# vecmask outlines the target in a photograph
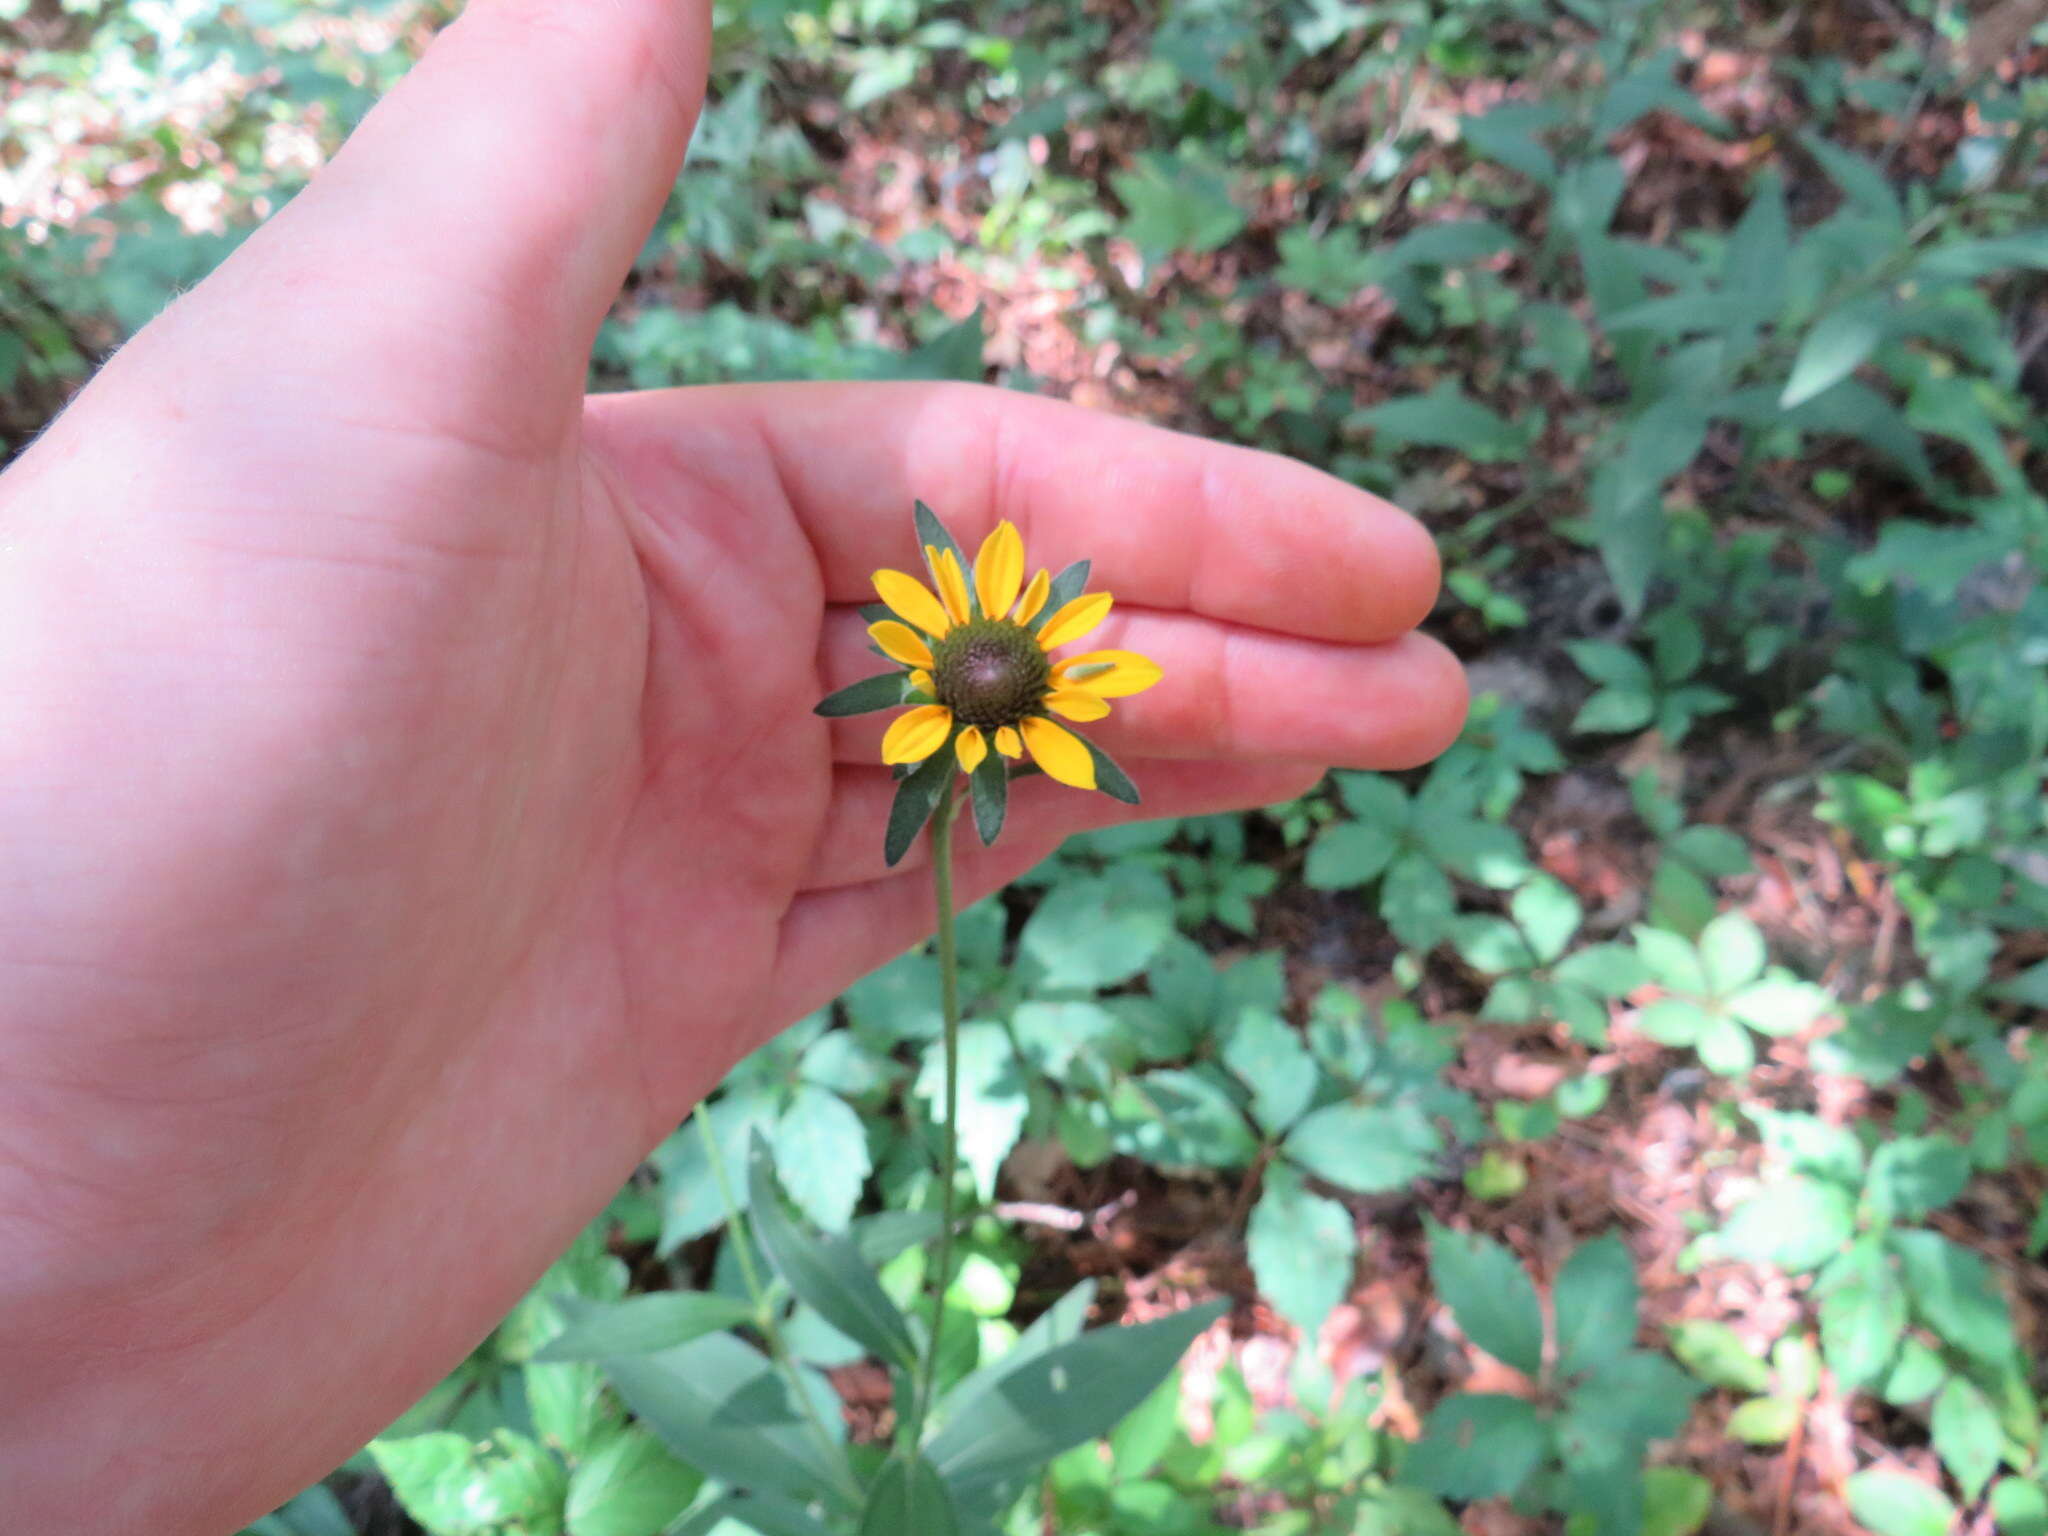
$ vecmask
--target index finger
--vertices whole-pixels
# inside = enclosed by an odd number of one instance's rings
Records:
[[[725,385],[600,400],[612,446],[631,461],[653,433],[687,456],[689,439],[709,446],[742,431],[768,445],[777,477],[818,558],[829,602],[872,602],[871,573],[882,567],[915,568],[918,552],[909,514],[914,499],[928,502],[970,551],[1002,519],[1018,526],[1034,569],[1092,560],[1091,587],[1141,605],[1322,640],[1379,643],[1414,628],[1434,604],[1440,570],[1434,543],[1419,523],[1387,502],[1291,459],[1199,438],[1012,391],[962,384]]]

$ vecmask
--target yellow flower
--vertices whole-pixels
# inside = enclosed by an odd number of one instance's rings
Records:
[[[968,573],[955,549],[921,537],[932,587],[898,570],[876,571],[874,588],[893,616],[869,626],[877,649],[904,668],[916,691],[931,699],[896,719],[885,736],[881,755],[885,764],[917,764],[949,749],[965,772],[1027,752],[1040,769],[1059,782],[1086,789],[1102,788],[1098,764],[1108,760],[1052,717],[1087,723],[1109,715],[1109,700],[1139,693],[1161,679],[1157,664],[1128,651],[1099,651],[1057,661],[1051,653],[1091,633],[1112,610],[1111,593],[1084,593],[1086,566],[1075,566],[1056,580],[1043,569],[1027,582],[1024,544],[1016,528],[1005,520],[983,542]]]

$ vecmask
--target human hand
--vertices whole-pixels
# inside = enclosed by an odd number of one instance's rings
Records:
[[[1193,814],[1296,795],[1328,764],[1406,767],[1442,749],[1463,718],[1463,681],[1446,651],[1407,632],[1431,606],[1437,567],[1427,537],[1399,512],[1304,467],[998,391],[952,386],[764,386],[583,399],[588,344],[671,186],[703,87],[704,0],[479,0],[302,196],[125,349],[0,486],[0,1360],[0,1481],[19,1529],[218,1533],[280,1501],[351,1453],[470,1349],[647,1152],[740,1055],[930,929],[927,873],[882,868],[881,721],[820,722],[810,706],[873,668],[855,611],[874,567],[910,564],[909,504],[930,501],[969,544],[1007,516],[1043,563],[1090,557],[1119,614],[1088,643],[1145,651],[1167,677],[1093,732],[1134,771],[1152,815]],[[965,900],[1021,872],[1070,831],[1127,813],[1101,797],[1021,783],[1002,844],[961,854]]]

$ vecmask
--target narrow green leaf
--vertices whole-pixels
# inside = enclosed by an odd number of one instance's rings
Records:
[[[956,758],[950,740],[901,781],[891,808],[885,835],[885,863],[892,868],[901,861],[940,803],[951,784]]]
[[[1752,1352],[1730,1326],[1715,1320],[1698,1319],[1681,1322],[1667,1326],[1673,1352],[1692,1374],[1710,1385],[1748,1393],[1768,1392],[1772,1378],[1768,1363]]]
[[[905,701],[906,673],[898,670],[871,677],[832,693],[814,707],[814,714],[826,718],[845,718],[896,707]]]
[[[992,846],[1000,834],[1006,817],[1009,770],[1007,762],[1000,754],[991,750],[970,777],[970,793],[977,832],[984,846]]]
[[[1847,377],[1873,352],[1888,330],[1888,315],[1881,306],[1866,303],[1846,305],[1823,315],[1810,330],[1802,344],[1779,401],[1781,407],[1788,410],[1808,401]]]
[[[931,1462],[957,1491],[982,1486],[1038,1468],[1066,1450],[1105,1433],[1150,1395],[1177,1363],[1192,1341],[1228,1308],[1220,1300],[1144,1325],[1099,1329],[1036,1356],[967,1401],[950,1405],[946,1425],[927,1447]]]
[[[730,1496],[718,1499],[700,1509],[684,1524],[671,1532],[671,1536],[709,1536],[736,1523],[742,1530],[765,1536],[835,1536],[835,1530],[812,1518],[800,1504],[778,1495],[757,1490],[747,1496]]]
[[[954,1536],[960,1529],[958,1513],[946,1484],[929,1461],[913,1450],[907,1459],[898,1455],[887,1461],[869,1489],[860,1529],[861,1536]]]
[[[579,1461],[570,1476],[563,1515],[567,1536],[656,1536],[671,1524],[701,1488],[704,1476],[674,1459],[652,1436],[636,1427],[617,1434],[594,1454]]]
[[[1097,789],[1114,800],[1127,805],[1138,805],[1141,801],[1139,790],[1120,766],[1086,735],[1074,733],[1087,749],[1094,763]]]
[[[1066,603],[1081,595],[1086,586],[1091,568],[1091,561],[1081,560],[1068,566],[1052,579],[1046,603],[1026,627],[1035,633]]]
[[[1462,1233],[1432,1224],[1429,1237],[1430,1270],[1437,1295],[1448,1305],[1458,1325],[1475,1345],[1533,1378],[1541,1372],[1544,1337],[1542,1312],[1533,1283],[1516,1259],[1500,1244],[1479,1235]]]
[[[753,1316],[751,1307],[734,1298],[710,1293],[672,1291],[638,1296],[610,1305],[569,1297],[557,1298],[557,1306],[569,1320],[567,1327],[531,1356],[537,1362],[591,1361],[626,1355],[646,1354],[680,1346],[705,1335],[746,1322]]]
[[[847,1238],[816,1238],[784,1215],[766,1142],[757,1131],[751,1143],[748,1172],[752,1220],[763,1252],[797,1298],[814,1308],[828,1323],[872,1352],[878,1359],[909,1369],[916,1364],[917,1348],[907,1322],[861,1258],[857,1246]]]
[[[979,600],[973,579],[973,569],[964,551],[950,531],[937,516],[921,499],[914,503],[914,519],[920,550],[936,548],[942,552],[950,550],[958,561],[967,585],[970,611],[979,617]],[[935,585],[938,581],[938,573],[927,554],[924,562]],[[978,323],[975,330],[976,352],[979,356],[981,328]]]

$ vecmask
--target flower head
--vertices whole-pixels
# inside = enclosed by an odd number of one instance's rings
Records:
[[[1003,521],[983,542],[969,570],[958,544],[921,502],[915,517],[931,585],[898,570],[878,570],[872,579],[885,610],[868,628],[876,650],[902,669],[844,689],[819,705],[820,714],[842,715],[910,703],[883,737],[882,760],[907,772],[891,822],[890,863],[895,862],[950,782],[950,764],[969,774],[978,827],[986,843],[1000,830],[1010,762],[1025,758],[1059,782],[1137,803],[1135,786],[1100,749],[1059,722],[1096,721],[1110,714],[1109,700],[1138,693],[1160,680],[1159,666],[1133,651],[1101,650],[1056,659],[1053,653],[1095,630],[1113,607],[1110,593],[1084,593],[1089,565],[1079,561],[1055,577],[1042,568],[1027,582],[1024,543],[1013,525]],[[897,825],[927,799],[930,803],[900,839]]]

